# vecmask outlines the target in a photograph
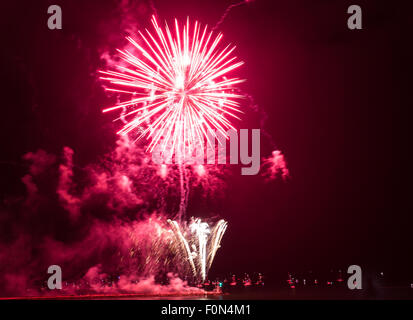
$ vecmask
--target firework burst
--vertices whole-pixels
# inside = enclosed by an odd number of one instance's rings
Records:
[[[188,261],[188,263],[191,268],[194,279],[204,281],[215,257],[217,251],[220,247],[220,244],[227,227],[227,222],[222,219],[220,220],[211,228],[209,224],[199,218],[193,218],[189,226],[180,224],[176,221],[168,220],[169,223],[175,236],[176,248],[175,253],[182,258],[183,261]]]
[[[137,51],[135,55],[127,50],[118,50],[125,66],[116,65],[117,71],[99,71],[102,75],[101,79],[110,83],[108,90],[127,95],[129,99],[102,111],[107,112],[115,110],[121,111],[121,118],[126,123],[117,134],[126,135],[131,132],[138,132],[136,141],[144,137],[150,140],[148,149],[151,153],[156,146],[161,146],[161,152],[167,151],[180,156],[190,153],[196,148],[203,147],[210,137],[216,138],[217,132],[227,137],[226,131],[233,127],[228,119],[230,117],[238,118],[239,108],[239,99],[244,97],[234,91],[235,86],[244,80],[237,78],[227,78],[227,74],[244,63],[236,61],[236,57],[231,56],[235,48],[229,45],[219,50],[222,34],[215,36],[205,27],[201,28],[197,21],[192,27],[188,19],[181,32],[179,24],[175,19],[175,32],[171,31],[166,23],[163,31],[159,26],[156,20],[153,16],[152,21],[155,33],[148,32],[139,32],[140,38],[139,42],[127,36],[127,39]]]

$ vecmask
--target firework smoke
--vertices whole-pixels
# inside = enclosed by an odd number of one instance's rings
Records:
[[[64,293],[80,294],[87,289],[97,293],[120,292],[138,292],[141,287],[147,292],[154,283],[170,283],[165,288],[166,292],[172,292],[175,288],[184,288],[188,285],[176,277],[195,281],[201,278],[199,259],[194,258],[195,272],[191,269],[185,254],[181,249],[181,243],[167,218],[179,208],[180,192],[176,187],[179,180],[178,167],[168,166],[166,174],[161,173],[162,166],[152,163],[150,157],[143,148],[133,143],[126,137],[122,137],[114,150],[97,163],[80,168],[74,160],[75,152],[66,146],[59,157],[40,150],[26,154],[23,158],[28,162],[28,172],[22,179],[27,191],[27,196],[10,198],[3,202],[1,207],[0,260],[8,262],[0,265],[0,291],[2,295],[25,295],[54,294],[49,291],[40,289],[47,278],[46,271],[49,265],[56,264],[62,267],[64,281],[70,284],[64,286]],[[213,172],[219,172],[215,166],[205,168],[212,180],[200,176],[195,166],[185,168],[189,187],[201,185],[215,196],[223,182]],[[206,249],[207,263],[202,268],[206,275],[219,245],[223,231],[215,232],[210,222],[211,231]],[[175,223],[190,245],[190,251],[194,252],[192,245],[198,246],[196,236],[185,222]],[[109,288],[98,281],[107,280],[108,275],[119,275],[120,279]],[[153,285],[153,293],[161,292],[160,287]],[[92,269],[100,276],[92,277]],[[45,225],[42,220],[49,220]]]
[[[272,155],[265,159],[264,158],[263,166],[265,171],[264,172],[264,176],[266,176],[271,180],[275,179],[278,175],[281,175],[282,179],[285,180],[289,177],[289,170],[286,162],[284,156],[281,151],[277,150],[272,151]]]

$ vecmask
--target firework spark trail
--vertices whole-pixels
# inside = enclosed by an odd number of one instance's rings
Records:
[[[191,232],[196,234],[198,242],[198,258],[202,280],[206,280],[206,258],[208,234],[210,233],[210,230],[208,224],[200,221],[202,220],[198,218],[193,221],[190,226],[190,230]]]
[[[196,275],[197,273],[195,265],[193,259],[193,255],[191,251],[188,243],[182,233],[178,223],[169,219],[167,221],[171,226],[176,238],[181,245],[183,249],[187,256],[188,261],[191,267],[193,274]]]
[[[152,22],[156,35],[146,30],[146,34],[140,32],[141,44],[130,37],[126,37],[139,53],[137,57],[127,50],[118,50],[123,60],[129,67],[117,65],[118,71],[99,71],[103,75],[101,79],[110,83],[111,87],[105,90],[131,95],[130,99],[103,110],[104,112],[127,109],[129,111],[122,117],[133,117],[118,133],[124,135],[143,127],[136,141],[145,137],[150,140],[148,150],[152,152],[160,144],[163,153],[168,148],[183,161],[186,155],[192,153],[197,145],[204,146],[205,140],[209,141],[208,132],[216,137],[215,130],[226,136],[227,129],[234,128],[226,117],[240,118],[235,114],[240,112],[238,99],[244,97],[233,92],[235,85],[245,81],[238,78],[226,78],[227,73],[241,66],[244,62],[236,62],[236,57],[230,57],[235,47],[226,46],[223,50],[218,49],[223,34],[214,37],[212,31],[208,32],[207,27],[201,28],[197,21],[192,28],[188,19],[181,32],[177,20],[175,20],[175,35],[166,24],[164,32],[159,26],[153,15]],[[193,31],[190,37],[191,27]]]
[[[184,165],[179,163],[178,167],[180,179],[180,203],[177,218],[179,222],[182,222],[182,219],[185,215],[188,202],[189,193],[189,189],[187,176]]]
[[[208,262],[208,269],[210,268],[215,257],[217,251],[220,247],[220,245],[223,235],[225,232],[227,227],[227,223],[226,221],[221,219],[216,225],[213,230],[211,240],[212,246],[209,252],[207,260]]]
[[[219,28],[221,24],[222,24],[229,13],[233,8],[240,6],[249,2],[251,2],[251,0],[243,0],[239,2],[234,4],[229,5],[225,11],[224,12],[220,19],[216,24],[212,30],[214,31],[218,28]]]

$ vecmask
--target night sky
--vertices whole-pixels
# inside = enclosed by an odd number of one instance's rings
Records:
[[[236,74],[248,80],[241,87],[252,96],[266,119],[263,129],[271,135],[275,146],[263,138],[262,155],[269,156],[274,146],[284,153],[291,175],[289,179],[266,182],[259,176],[232,175],[224,198],[210,205],[191,203],[189,210],[205,212],[211,209],[230,223],[211,273],[255,271],[278,274],[290,271],[344,269],[355,263],[363,268],[390,272],[393,277],[413,277],[412,242],[411,166],[408,155],[411,144],[409,134],[410,118],[406,111],[410,106],[411,74],[407,71],[412,59],[408,47],[411,40],[410,14],[407,8],[385,1],[339,1],[317,0],[271,1],[257,0],[233,9],[220,28],[227,42],[237,45],[236,55],[246,63]],[[119,10],[121,1],[109,0],[70,0],[39,1],[8,1],[2,4],[1,34],[2,106],[0,119],[1,145],[0,168],[1,172],[0,193],[3,205],[11,198],[26,194],[21,178],[28,169],[21,157],[27,152],[42,149],[58,155],[65,145],[75,150],[75,164],[82,167],[97,160],[115,147],[117,124],[112,122],[112,117],[101,113],[102,108],[110,103],[95,73],[106,65],[100,56],[103,51],[123,45],[128,21],[126,17],[135,16],[140,28],[149,26],[152,10],[149,1],[129,1],[127,14]],[[159,20],[190,17],[210,26],[215,24],[231,1],[221,0],[209,1],[153,0]],[[47,7],[52,4],[60,4],[63,12],[63,29],[52,31],[47,28]],[[347,29],[347,7],[353,4],[359,4],[363,11],[363,30]],[[256,128],[260,120],[248,116],[239,127]],[[0,218],[1,242],[10,241],[10,231],[2,227]],[[64,223],[53,227],[65,229]]]

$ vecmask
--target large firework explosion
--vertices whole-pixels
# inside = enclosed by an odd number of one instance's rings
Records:
[[[127,66],[117,65],[118,71],[101,71],[103,80],[110,81],[111,87],[106,90],[129,95],[129,99],[114,106],[104,109],[104,112],[122,109],[122,119],[128,119],[123,127],[118,133],[124,135],[139,129],[138,140],[144,137],[152,139],[147,150],[152,151],[158,144],[162,144],[162,150],[171,149],[177,155],[181,157],[192,153],[195,148],[204,145],[204,141],[208,139],[209,133],[216,137],[215,130],[225,136],[229,128],[235,129],[226,116],[238,118],[236,114],[240,112],[238,99],[243,96],[233,92],[233,86],[244,81],[237,78],[227,78],[226,74],[244,64],[236,61],[236,57],[230,57],[236,47],[226,46],[223,50],[218,49],[223,35],[219,34],[215,37],[206,27],[202,28],[197,21],[192,28],[188,19],[180,34],[179,23],[175,19],[175,34],[171,31],[166,23],[165,32],[160,28],[154,16],[152,21],[156,36],[146,29],[146,34],[139,32],[141,44],[132,38],[127,38],[137,51],[136,56],[127,50],[118,50]]]

